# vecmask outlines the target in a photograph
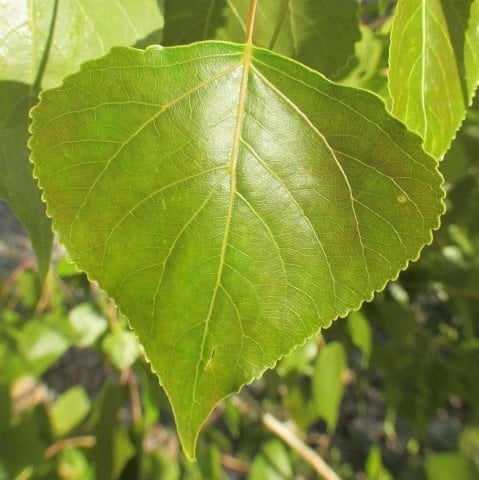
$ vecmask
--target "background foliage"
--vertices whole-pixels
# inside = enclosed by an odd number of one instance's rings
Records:
[[[479,226],[477,222],[479,198],[479,106],[476,102],[441,165],[448,193],[448,211],[432,245],[424,250],[422,257],[368,305],[306,343],[243,392],[223,402],[214,413],[199,444],[197,464],[186,461],[180,451],[170,408],[133,335],[103,294],[70,264],[60,249],[55,249],[54,266],[42,287],[30,257],[16,256],[19,240],[10,238],[13,225],[2,219],[2,271],[0,303],[0,479],[191,479],[249,478],[254,480],[315,478],[309,466],[262,425],[260,416],[264,410],[292,423],[298,435],[315,448],[343,479],[474,479],[479,477],[479,392],[477,370],[479,359]],[[362,39],[347,67],[336,76],[340,83],[371,89],[389,101],[386,73],[391,18],[389,1],[362,3]]]

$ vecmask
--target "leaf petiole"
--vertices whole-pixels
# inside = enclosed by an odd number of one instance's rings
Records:
[[[257,7],[258,0],[251,0],[250,5],[247,23],[246,28],[246,32],[245,43],[250,44],[251,46],[252,43],[254,27],[255,18]]]

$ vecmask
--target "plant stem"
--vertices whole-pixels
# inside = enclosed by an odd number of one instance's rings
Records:
[[[269,44],[268,49],[272,50],[274,47],[282,27],[287,13],[290,2],[290,0],[283,0],[283,4],[272,36]]]
[[[223,454],[221,457],[221,464],[226,468],[245,475],[249,473],[250,469],[250,465],[242,460],[239,460],[231,456]]]
[[[341,480],[340,478],[326,463],[317,453],[303,442],[287,427],[272,415],[266,412],[262,417],[263,424],[271,431],[279,437],[306,461],[315,471],[320,477],[326,480]]]
[[[254,26],[255,18],[257,7],[258,0],[251,0],[246,29],[246,34],[245,43],[251,45],[252,43]]]
[[[140,395],[137,381],[134,373],[132,369],[133,368],[129,368],[128,381],[128,385],[130,394],[130,398],[132,409],[132,415],[134,423],[138,425],[142,424],[142,411]]]
[[[78,437],[63,439],[55,443],[48,448],[45,452],[45,458],[49,459],[57,454],[62,451],[69,448],[93,448],[96,443],[96,438],[92,436],[80,436]]]

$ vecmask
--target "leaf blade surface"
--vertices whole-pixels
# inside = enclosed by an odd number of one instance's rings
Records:
[[[280,357],[336,318],[359,306],[417,256],[422,246],[429,241],[443,209],[441,182],[434,160],[420,149],[419,139],[388,115],[380,99],[365,92],[335,85],[310,69],[265,50],[220,42],[206,42],[184,47],[146,49],[116,49],[99,61],[88,63],[61,88],[44,93],[33,113],[32,157],[54,225],[74,261],[104,288],[128,317],[172,403],[180,437],[188,455],[193,457],[198,432],[217,401],[272,368]]]

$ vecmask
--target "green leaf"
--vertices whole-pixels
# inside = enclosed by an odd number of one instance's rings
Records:
[[[275,439],[266,443],[262,449],[262,451],[256,455],[251,467],[251,471],[248,476],[248,480],[286,480],[293,479],[294,475],[289,457],[288,452],[283,443]]]
[[[372,347],[372,334],[371,327],[366,317],[361,312],[352,312],[348,317],[348,327],[353,344],[359,348],[363,356],[362,361],[363,367],[367,368],[368,365]]]
[[[91,459],[91,464],[95,465],[95,479],[100,480],[109,480],[119,478],[128,461],[134,456],[136,452],[135,447],[130,438],[127,428],[120,419],[120,410],[125,401],[125,391],[113,385],[107,385],[104,389],[97,403],[97,409],[94,413],[95,426],[92,432],[97,441],[94,447],[90,453]]]
[[[473,463],[466,458],[457,453],[439,453],[431,455],[427,460],[426,465],[427,480],[448,480],[452,478],[455,478],[463,480],[472,480],[477,479],[478,472],[474,467]]]
[[[379,445],[373,445],[370,450],[366,463],[366,472],[368,480],[393,480],[393,478],[384,466],[383,464],[381,452]]]
[[[313,400],[317,415],[325,420],[328,428],[328,432],[333,433],[336,427],[340,403],[343,395],[343,379],[347,364],[346,354],[343,345],[337,342],[332,342],[321,349],[318,358],[313,379]]]
[[[466,109],[470,104],[479,81],[479,0],[399,0],[391,34],[390,63],[390,89],[393,100],[393,113],[411,129],[421,135],[424,140],[424,148],[435,157],[441,158],[449,147],[465,116]]]
[[[75,386],[58,397],[49,412],[52,429],[55,435],[59,437],[66,435],[70,432],[82,422],[90,411],[90,402],[87,394],[81,386]]]
[[[107,319],[97,313],[91,304],[86,303],[77,305],[69,312],[68,319],[75,332],[76,345],[81,348],[89,347],[95,343],[98,339],[108,328],[108,323]]]
[[[31,88],[26,84],[8,81],[0,82],[0,198],[8,203],[25,228],[31,240],[37,259],[40,276],[44,279],[48,271],[53,237],[50,221],[46,216],[45,204],[41,200],[41,194],[32,175],[33,167],[28,160],[28,149],[27,145],[29,134],[28,129],[30,121],[28,115],[32,102]]]
[[[217,42],[206,42],[184,47],[136,49],[117,48],[101,60],[90,62],[60,88],[43,93],[40,105],[33,110],[32,158],[55,226],[74,261],[104,288],[128,317],[172,403],[180,436],[188,456],[193,457],[197,433],[218,401],[260,375],[308,337],[373,296],[431,241],[431,229],[437,228],[443,207],[441,181],[435,160],[422,151],[419,139],[387,113],[381,100],[368,92],[338,86],[304,66],[260,48]]]
[[[141,353],[141,348],[135,336],[132,332],[118,329],[109,333],[104,339],[102,343],[103,350],[107,353],[111,361],[119,370],[123,370],[133,365],[133,363],[137,360]]]
[[[258,3],[254,36],[255,45],[271,49],[276,52],[295,59],[325,74],[334,74],[343,66],[354,52],[354,45],[360,38],[358,14],[359,4],[357,0],[336,0],[332,3],[328,0],[263,0]],[[250,0],[165,0],[165,25],[163,45],[168,46],[186,44],[202,40],[215,39],[236,42],[244,42]]]
[[[86,61],[106,54],[112,46],[133,44],[155,31],[160,30],[163,26],[163,18],[158,6],[157,0],[144,0],[140,2],[133,2],[126,0],[104,0],[100,2],[92,0],[3,0],[0,5],[1,22],[0,27],[0,80],[7,80],[35,84],[43,88],[51,88],[59,85],[65,76],[74,72]]]
[[[76,71],[84,61],[103,55],[114,45],[130,45],[163,26],[163,20],[156,0],[148,0],[141,2],[132,2],[125,0],[105,0],[101,2],[90,0],[3,0],[0,5],[0,104],[0,198],[7,201],[28,232],[38,261],[40,275],[43,279],[48,271],[53,236],[50,221],[45,214],[45,206],[42,202],[40,192],[32,175],[32,167],[28,160],[29,110],[37,101],[39,87],[49,88],[59,85],[65,76]]]
[[[30,320],[23,328],[18,337],[18,342],[19,348],[25,359],[31,364],[31,373],[35,375],[41,375],[66,352],[70,345],[69,341],[57,331],[40,320]]]

